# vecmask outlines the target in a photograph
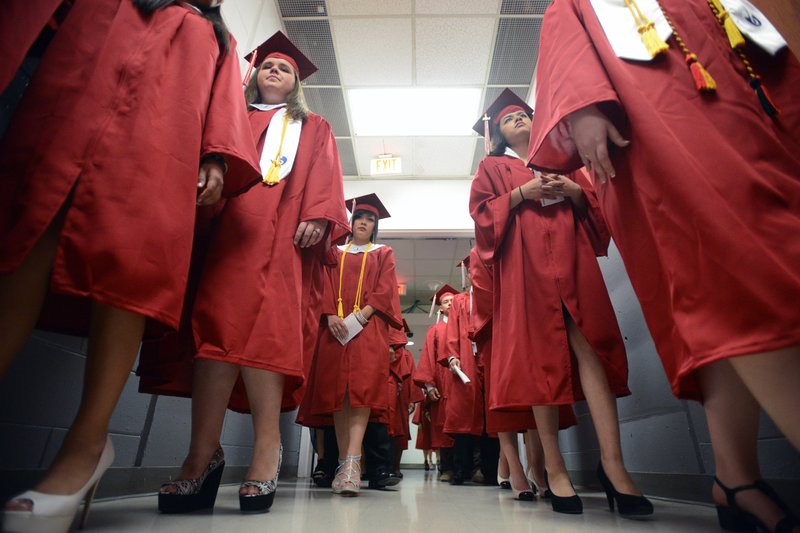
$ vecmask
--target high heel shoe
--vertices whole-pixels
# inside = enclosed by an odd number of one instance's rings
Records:
[[[191,512],[202,509],[213,508],[224,469],[225,464],[223,448],[218,447],[201,476],[195,479],[176,480],[162,484],[158,497],[158,510],[163,513],[171,514]],[[162,492],[167,487],[175,487],[175,492]]]
[[[113,462],[115,455],[111,439],[107,437],[105,445],[94,471],[87,482],[77,492],[67,495],[55,495],[29,490],[13,498],[9,503],[31,503],[31,510],[27,511],[11,510],[5,510],[4,517],[3,531],[10,533],[64,533],[68,531],[81,501],[86,501],[80,522],[81,529],[86,524],[92,500],[96,491],[100,479]]]
[[[501,489],[503,489],[508,490],[512,488],[510,481],[510,477],[506,478],[502,477],[498,472],[497,477],[497,483]]]
[[[613,513],[616,500],[618,513],[622,516],[641,516],[650,515],[654,512],[652,503],[646,497],[619,493],[614,487],[604,470],[601,462],[598,466],[597,471],[597,476],[605,492],[610,510]]]
[[[276,473],[273,479],[264,481],[256,480],[246,480],[240,485],[240,489],[252,487],[256,488],[257,492],[250,494],[239,494],[240,510],[244,512],[265,512],[272,506],[277,488],[277,483],[282,461],[282,453],[283,449],[281,444],[279,451],[279,458]]]
[[[509,487],[512,491],[514,495],[514,499],[520,501],[535,501],[536,491],[534,490],[518,490],[514,488],[512,483],[509,481]]]
[[[529,484],[534,494],[540,493],[542,499],[551,499],[552,493],[549,488],[545,487],[544,490],[540,490],[534,479],[530,466],[526,471],[526,477]],[[545,473],[545,479],[546,477],[546,471]]]
[[[577,494],[567,497],[563,497],[556,495],[551,489],[547,489],[550,491],[550,499],[552,508],[554,512],[566,514],[582,514],[583,510],[582,501]],[[549,488],[549,481],[547,471],[545,471],[545,481]]]
[[[360,462],[361,456],[347,456],[343,463],[337,469],[336,474],[332,483],[332,491],[337,494],[348,496],[355,496],[359,494],[361,482],[361,471]]]
[[[736,493],[747,490],[759,490],[772,500],[786,515],[776,524],[775,533],[790,533],[793,528],[800,526],[800,521],[779,497],[772,487],[760,479],[751,484],[730,488],[724,485],[716,476],[715,483],[724,491],[728,506],[716,506],[720,527],[725,530],[730,531],[761,533],[771,533],[770,529],[754,514],[739,507],[735,499]]]

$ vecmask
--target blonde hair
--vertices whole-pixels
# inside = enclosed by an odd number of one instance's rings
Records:
[[[293,120],[303,120],[307,118],[310,111],[307,104],[299,78],[296,72],[293,72],[295,82],[293,88],[288,95],[286,100],[287,108],[287,112]],[[263,61],[260,67],[253,72],[249,80],[245,89],[245,99],[247,104],[261,103],[261,97],[257,80],[258,76],[264,65]]]

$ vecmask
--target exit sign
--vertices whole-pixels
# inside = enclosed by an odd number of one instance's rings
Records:
[[[379,158],[371,160],[370,171],[370,175],[374,176],[381,175],[398,175],[402,173],[401,161],[401,157],[390,157],[388,158]]]

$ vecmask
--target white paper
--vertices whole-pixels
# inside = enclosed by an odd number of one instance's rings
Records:
[[[351,340],[360,333],[363,329],[363,327],[353,313],[351,313],[343,320],[348,332],[344,339],[338,338],[336,339],[343,345],[347,344]]]
[[[458,366],[454,367],[455,372],[465,385],[466,384],[467,384],[471,382],[471,381],[468,377]]]
[[[541,205],[544,207],[558,203],[564,201],[565,197],[563,196],[557,196],[559,197],[551,198],[543,198],[539,201],[541,201]]]
[[[590,0],[591,4],[615,54],[621,58],[642,61],[649,61],[653,59],[644,44],[638,31],[636,22],[624,0]],[[645,16],[654,23],[655,31],[665,43],[672,33],[672,29],[663,14],[657,0],[637,0],[637,4]]]

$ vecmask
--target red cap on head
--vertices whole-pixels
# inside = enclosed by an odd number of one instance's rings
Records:
[[[388,218],[391,216],[376,194],[371,193],[366,195],[346,200],[346,205],[351,214],[358,210],[365,210],[373,213],[380,219]]]
[[[429,300],[434,302],[434,297],[436,302],[441,302],[442,298],[448,295],[454,296],[460,292],[448,284],[444,284]]]
[[[502,117],[513,111],[522,110],[531,116],[534,110],[510,89],[506,88],[500,94],[481,116],[481,117],[475,124],[472,129],[480,135],[484,137],[484,122],[483,117],[488,116],[492,123],[497,124]]]
[[[303,80],[318,70],[318,69],[305,54],[291,42],[287,36],[278,31],[246,56],[245,60],[252,64],[251,66],[256,64],[261,65],[267,58],[280,58],[290,63],[297,74],[299,79]],[[245,78],[245,83],[249,78],[250,68]]]

